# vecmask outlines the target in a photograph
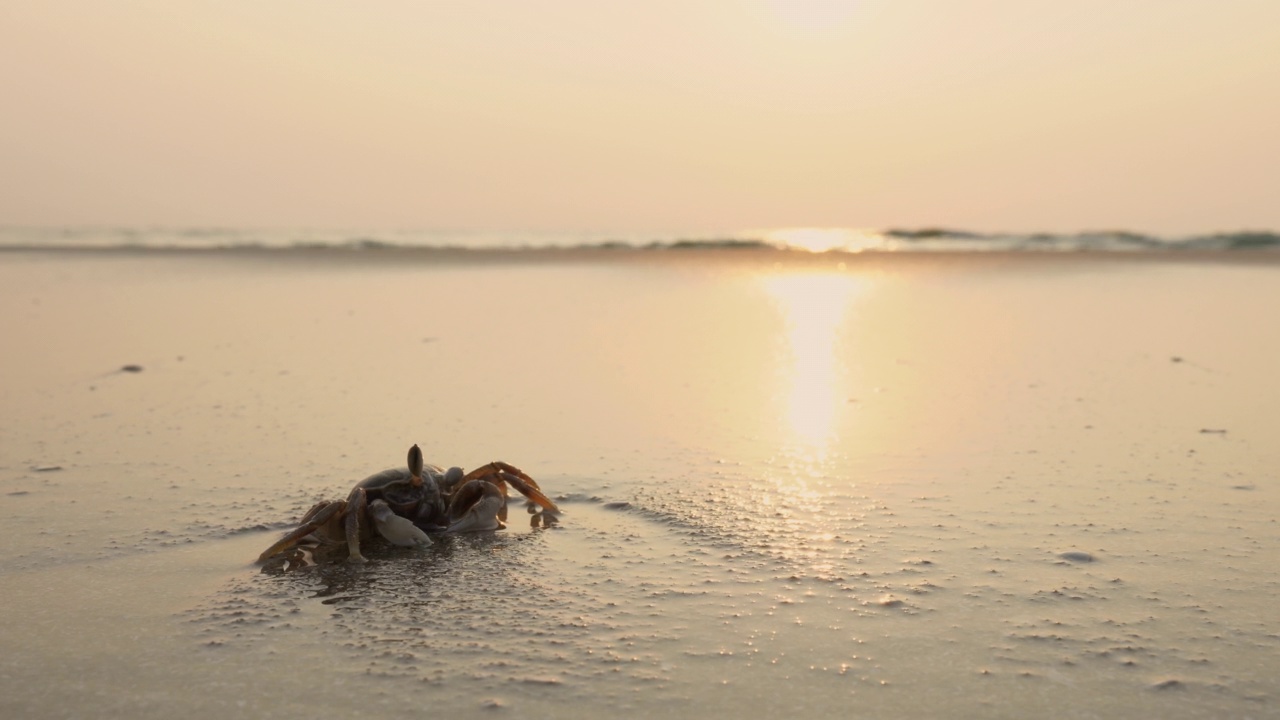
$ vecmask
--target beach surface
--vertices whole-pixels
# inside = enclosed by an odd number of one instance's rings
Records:
[[[0,520],[8,537],[0,565],[0,717],[708,717],[1275,717],[1280,715],[1280,574],[1276,571],[1280,538],[1280,264],[1275,253],[1021,253],[806,255],[757,249],[488,252],[300,250],[0,252]],[[367,565],[331,564],[288,573],[263,572],[252,560],[318,500],[342,498],[361,477],[400,464],[414,442],[432,463],[470,468],[501,459],[525,469],[565,510],[558,527],[533,529],[516,506],[507,531],[441,538],[428,550],[372,548]]]

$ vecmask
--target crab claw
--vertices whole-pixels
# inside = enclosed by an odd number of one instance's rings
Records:
[[[505,507],[505,498],[496,485],[484,480],[472,480],[463,485],[454,495],[448,510],[449,523],[446,532],[470,532],[496,530],[504,527],[497,514]]]
[[[375,500],[369,504],[368,510],[373,519],[378,533],[385,539],[395,545],[407,547],[424,547],[432,544],[431,538],[408,519],[395,514],[393,510],[382,500]]]

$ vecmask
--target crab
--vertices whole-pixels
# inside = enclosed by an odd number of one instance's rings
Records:
[[[358,563],[366,560],[361,552],[361,543],[373,537],[375,533],[394,545],[409,547],[428,546],[432,541],[427,533],[458,533],[495,530],[505,528],[507,487],[513,487],[531,502],[530,511],[536,513],[534,524],[551,522],[560,510],[540,489],[537,483],[520,469],[501,461],[491,462],[466,474],[458,466],[446,470],[424,463],[421,451],[415,443],[408,452],[406,468],[392,468],[372,475],[356,484],[345,500],[325,501],[316,504],[302,517],[299,527],[288,533],[259,556],[258,563],[302,549],[306,546],[346,544],[349,561]]]

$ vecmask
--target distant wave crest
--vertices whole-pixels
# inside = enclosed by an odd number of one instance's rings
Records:
[[[1124,252],[1274,250],[1280,247],[1280,233],[1258,229],[1171,238],[1121,230],[1072,233],[984,233],[944,228],[894,228],[879,230],[844,228],[789,228],[716,234],[632,235],[589,233],[417,231],[409,230],[358,232],[324,230],[265,230],[222,228],[60,228],[0,227],[0,250],[220,250],[243,249],[280,250],[331,250],[363,252],[406,248],[481,251],[515,251],[561,249],[619,249],[665,251],[710,250],[768,250],[819,253],[849,253],[872,252],[1097,251]]]

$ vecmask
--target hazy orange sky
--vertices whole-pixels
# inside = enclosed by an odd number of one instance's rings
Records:
[[[134,225],[698,232],[782,226],[946,227],[1018,231],[1124,228],[1173,235],[1219,230],[1280,228],[1280,0],[791,0],[602,2],[595,0],[433,2],[429,0],[0,0],[0,225]]]

